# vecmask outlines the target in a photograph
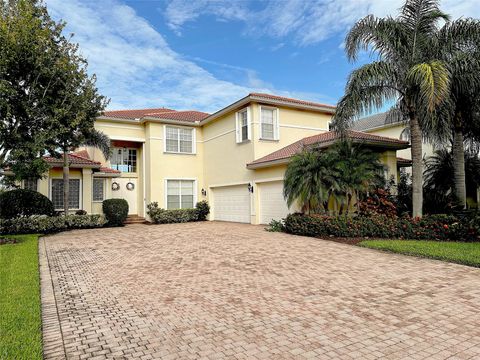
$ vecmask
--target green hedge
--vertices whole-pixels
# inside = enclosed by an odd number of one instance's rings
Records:
[[[103,201],[102,206],[102,210],[107,220],[109,226],[122,226],[128,215],[129,208],[128,203],[125,199],[108,199]]]
[[[153,202],[147,205],[147,213],[153,222],[157,224],[178,223],[183,223],[197,221],[205,221],[210,209],[207,201],[203,201],[196,204],[196,208],[188,209],[184,209],[166,210],[159,207],[157,202]]]
[[[54,233],[66,230],[76,229],[95,228],[103,227],[106,223],[105,217],[102,215],[69,215],[67,216],[59,216],[55,217],[41,216],[21,217],[13,219],[0,219],[0,234],[25,234],[29,233],[40,234]]]
[[[298,235],[319,237],[323,236],[344,237],[396,238],[401,239],[435,240],[450,241],[480,241],[480,215],[462,219],[452,215],[432,215],[417,219],[406,217],[388,217],[384,215],[361,216],[351,217],[337,216],[339,217],[297,214],[289,214],[285,220],[285,232]]]
[[[7,191],[0,193],[0,218],[9,219],[22,216],[43,215],[51,216],[54,215],[54,207],[52,201],[40,193],[36,191],[25,189],[14,189],[16,190]]]

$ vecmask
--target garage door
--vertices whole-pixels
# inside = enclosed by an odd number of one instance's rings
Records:
[[[272,219],[279,220],[286,217],[290,211],[289,210],[283,196],[283,181],[274,181],[276,182],[261,183],[258,185],[259,193],[259,198],[260,224],[268,224]]]
[[[214,207],[214,220],[237,222],[250,223],[250,194],[246,185],[241,185],[239,186],[235,186],[221,187],[212,189],[214,199],[213,203]]]

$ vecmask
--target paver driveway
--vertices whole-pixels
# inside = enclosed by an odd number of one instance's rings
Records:
[[[371,359],[404,358],[459,359],[480,358],[480,270],[463,266],[384,253],[326,241],[263,231],[263,227],[239,224],[207,222],[151,226],[135,225],[113,229],[72,231],[44,238],[40,244],[45,347],[46,358],[138,358],[142,359],[233,358],[318,358]]]

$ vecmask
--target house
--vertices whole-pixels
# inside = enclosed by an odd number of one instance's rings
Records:
[[[289,158],[305,146],[327,147],[335,141],[335,134],[329,131],[329,124],[334,110],[333,106],[266,94],[252,93],[212,114],[192,110],[180,111],[165,108],[107,111],[96,120],[95,127],[109,136],[112,141],[113,153],[110,159],[104,159],[99,149],[85,148],[71,154],[71,208],[96,213],[101,212],[101,200],[108,198],[125,198],[129,204],[129,213],[145,217],[147,204],[154,201],[158,202],[160,207],[169,209],[193,207],[197,201],[208,200],[211,207],[210,219],[258,224],[268,223],[272,219],[280,219],[295,209],[288,209],[283,197],[283,177]],[[379,153],[388,177],[397,175],[397,152],[407,148],[408,142],[400,139],[361,132],[351,131],[352,141],[365,143]],[[36,188],[54,201],[55,206],[61,209],[63,192],[57,179],[61,177],[61,160],[47,159],[52,167],[49,176],[35,184]],[[28,188],[34,184],[24,183]]]

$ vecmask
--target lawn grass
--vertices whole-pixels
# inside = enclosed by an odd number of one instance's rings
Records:
[[[0,359],[24,359],[33,360],[42,358],[41,314],[38,257],[38,235],[19,235],[8,237],[17,239],[19,243],[0,245]]]
[[[452,262],[475,267],[480,267],[480,243],[451,242],[429,241],[407,240],[367,240],[359,243],[360,246],[381,250],[410,255]]]

